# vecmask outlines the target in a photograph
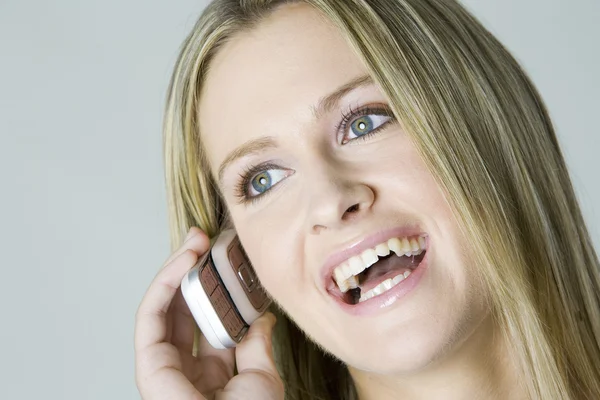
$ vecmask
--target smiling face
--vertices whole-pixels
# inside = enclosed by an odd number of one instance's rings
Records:
[[[355,369],[385,373],[409,372],[422,368],[467,338],[486,314],[485,295],[471,270],[465,239],[460,235],[458,226],[443,195],[409,137],[394,118],[386,97],[369,76],[366,68],[336,29],[308,5],[288,5],[278,10],[252,30],[236,37],[219,50],[203,85],[199,108],[201,139],[213,173],[221,189],[235,227],[264,287],[290,316],[315,341]]]

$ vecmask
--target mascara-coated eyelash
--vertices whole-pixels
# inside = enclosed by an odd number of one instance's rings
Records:
[[[240,201],[240,203],[252,202],[256,201],[271,192],[270,188],[257,195],[250,195],[248,188],[251,182],[259,173],[263,173],[272,170],[282,171],[286,169],[272,163],[264,163],[258,165],[247,167],[239,174],[240,178],[235,189],[235,195]],[[275,183],[271,187],[275,186],[279,183]]]
[[[356,109],[350,106],[347,112],[342,112],[342,118],[336,130],[338,138],[342,134],[342,138],[339,142],[343,144],[361,139],[361,140],[365,140],[382,129],[390,123],[395,122],[395,116],[389,107],[382,105],[378,107],[374,107],[368,106]],[[345,141],[343,139],[347,132],[350,125],[358,119],[369,115],[373,115],[389,117],[390,119],[371,131],[365,134],[349,140]]]
[[[342,118],[336,129],[336,138],[341,134],[345,136],[350,125],[358,119],[367,116],[372,115],[389,117],[390,119],[372,130],[362,135],[347,141],[341,140],[341,144],[343,145],[349,142],[354,142],[360,139],[365,140],[381,130],[390,123],[396,121],[393,113],[388,107],[383,105],[379,107],[372,107],[368,106],[356,109],[350,106],[347,112],[342,112]],[[240,203],[254,203],[272,191],[272,187],[276,186],[278,182],[272,185],[263,192],[256,195],[250,195],[248,188],[251,182],[258,174],[267,172],[271,170],[282,171],[287,170],[273,163],[265,163],[254,166],[245,167],[235,188],[235,194]],[[271,176],[264,177],[270,182]]]

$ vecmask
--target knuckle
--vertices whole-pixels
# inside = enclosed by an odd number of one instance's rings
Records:
[[[283,382],[279,374],[273,374],[264,372],[262,375],[267,380],[268,384],[272,389],[275,395],[274,399],[283,399],[285,391],[285,387]]]
[[[249,331],[247,335],[247,342],[248,344],[253,343],[256,345],[260,345],[265,347],[266,348],[270,348],[271,344],[270,335],[265,333],[261,331],[255,330],[257,331]]]

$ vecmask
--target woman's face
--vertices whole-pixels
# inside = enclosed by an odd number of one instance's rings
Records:
[[[456,222],[443,195],[401,125],[393,118],[386,95],[368,79],[367,70],[339,33],[307,5],[284,6],[251,31],[241,34],[221,48],[213,61],[202,91],[199,110],[201,136],[213,174],[218,180],[237,231],[264,287],[297,324],[315,341],[355,369],[383,373],[404,373],[422,368],[465,340],[485,316],[485,296],[471,271],[465,237],[461,237]],[[343,290],[358,284],[360,289]]]

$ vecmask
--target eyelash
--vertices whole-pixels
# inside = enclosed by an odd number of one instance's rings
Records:
[[[281,168],[277,165],[272,163],[264,163],[248,167],[244,167],[244,170],[239,174],[240,178],[237,184],[235,189],[235,193],[236,197],[240,200],[240,203],[253,203],[266,194],[271,191],[270,190],[260,195],[254,196],[248,196],[248,186],[251,180],[256,174],[264,171],[270,169]]]
[[[351,105],[346,112],[342,112],[342,117],[340,122],[336,128],[336,137],[339,137],[340,133],[345,134],[351,123],[358,118],[369,115],[382,115],[390,117],[390,120],[370,132],[366,134],[350,140],[346,143],[369,139],[373,134],[377,133],[395,121],[395,117],[392,111],[386,105],[379,108],[372,108],[368,106],[360,108],[353,108]],[[247,188],[251,180],[256,174],[269,169],[280,169],[278,165],[271,163],[265,163],[243,168],[245,169],[239,174],[240,178],[235,189],[235,194],[238,199],[240,204],[245,203],[254,203],[273,190],[269,190],[257,196],[249,196]]]
[[[379,108],[371,108],[369,105],[361,108],[355,108],[351,105],[346,112],[342,112],[342,118],[336,129],[337,136],[341,133],[345,134],[349,127],[349,126],[354,120],[367,115],[383,115],[391,118],[390,120],[382,125],[366,134],[350,140],[345,143],[354,142],[360,140],[365,140],[381,130],[389,124],[395,121],[394,113],[386,106],[382,106]]]

